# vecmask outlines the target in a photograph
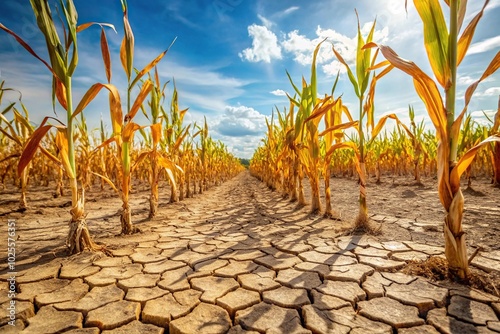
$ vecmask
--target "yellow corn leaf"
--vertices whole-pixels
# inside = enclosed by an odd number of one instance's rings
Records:
[[[154,75],[155,79],[155,83],[156,87],[158,87],[159,89],[160,85],[160,81],[157,67],[155,65],[155,71]]]
[[[481,148],[487,144],[494,142],[500,142],[500,135],[493,135],[482,141],[478,144],[467,151],[459,160],[452,170],[450,176],[451,189],[453,193],[457,192],[460,185],[460,177],[466,170],[473,161],[480,148]]]
[[[16,143],[20,146],[22,146],[22,143],[17,135],[12,135],[10,134],[2,128],[0,128],[0,132],[6,136],[8,138]],[[1,116],[3,116],[2,114]],[[9,123],[8,125],[10,125]]]
[[[380,62],[379,63],[372,66],[367,69],[367,71],[371,71],[384,67],[391,65],[389,61],[385,60]],[[366,49],[364,45],[363,48],[364,49]]]
[[[114,136],[118,136],[120,135],[122,131],[123,121],[123,116],[121,103],[119,95],[115,96],[111,91],[109,94],[110,113],[113,132]]]
[[[424,103],[428,113],[436,129],[438,139],[446,141],[448,136],[447,132],[447,124],[446,113],[442,98],[438,89],[434,81],[414,63],[398,56],[390,47],[374,43],[370,43],[365,47],[378,47],[384,56],[392,65],[413,77],[414,86],[418,94]]]
[[[324,118],[325,122],[325,128],[327,129],[331,127],[336,125],[341,124],[342,120],[343,106],[340,96],[334,103],[333,107],[328,111]],[[343,136],[343,132],[334,131],[327,133],[324,137],[325,146],[328,147],[333,144],[334,139],[340,140]]]
[[[153,141],[153,147],[155,147],[157,146],[161,139],[161,135],[162,127],[161,123],[156,123],[151,125],[151,130]]]
[[[158,161],[159,165],[163,167],[166,171],[169,178],[172,183],[175,184],[175,178],[174,174],[173,174],[176,169],[183,173],[183,172],[182,168],[181,168],[168,159],[163,156],[159,155],[158,157]]]
[[[101,148],[106,146],[112,143],[112,142],[116,142],[117,136],[114,136],[109,138],[96,147],[93,151],[94,152],[100,149]]]
[[[130,82],[131,75],[133,70],[134,44],[134,36],[128,18],[127,9],[125,5],[124,10],[123,22],[124,24],[124,36],[121,47],[120,54],[121,61],[126,74],[129,81]]]
[[[67,110],[66,91],[66,89],[64,85],[61,81],[54,77],[55,92],[55,96],[56,96],[61,106],[66,110]]]
[[[51,153],[44,148],[43,146],[39,146],[42,153],[48,158],[53,161],[56,165],[60,167],[61,161]]]
[[[374,125],[374,116],[375,111],[374,104],[375,90],[377,81],[391,71],[394,67],[393,65],[389,65],[381,72],[378,75],[374,75],[371,81],[369,90],[365,105],[364,106],[364,111],[367,116],[367,127],[369,130],[370,126],[373,130]]]
[[[359,151],[356,143],[352,142],[348,141],[350,142],[342,142],[335,144],[329,148],[327,152],[326,153],[325,158],[329,158],[336,150],[343,149],[351,149],[355,152],[355,157],[353,157],[353,161],[355,162],[356,169],[358,173],[358,175],[361,175],[361,169],[359,163],[360,158],[359,153]]]
[[[29,163],[33,158],[35,154],[40,142],[47,133],[54,125],[44,125],[48,118],[46,117],[42,122],[42,124],[34,131],[29,140],[24,148],[18,163],[18,175],[21,175],[23,171]]]
[[[460,37],[458,42],[457,51],[457,66],[459,65],[465,56],[470,45],[472,41],[475,31],[476,27],[482,16],[484,12],[485,8],[489,2],[489,0],[486,0],[480,12],[473,18],[464,31]],[[467,0],[460,0],[461,8],[466,6],[462,4]],[[463,16],[462,19],[463,21]]]
[[[140,91],[128,113],[125,117],[125,121],[127,122],[133,119],[139,110],[144,101],[152,89],[153,87],[151,80],[147,79],[143,84]]]
[[[169,168],[165,168],[165,170],[167,174],[167,176],[173,186],[175,187],[176,185],[175,177],[172,170]]]
[[[373,141],[382,129],[386,122],[388,118],[395,120],[398,125],[402,127],[410,138],[413,139],[415,138],[413,134],[408,128],[407,126],[400,121],[396,114],[390,114],[380,118],[378,124],[377,122],[377,126],[373,129],[371,136],[371,141]]]
[[[452,126],[452,135],[456,137],[453,138],[458,138],[462,121],[463,118],[466,112],[471,99],[479,83],[487,78],[495,72],[500,68],[500,50],[492,60],[485,71],[480,78],[468,87],[465,94],[465,104],[461,112],[454,122]]]
[[[122,137],[123,141],[128,143],[131,142],[135,131],[141,128],[137,123],[131,122],[129,123],[127,123],[124,128],[122,133]]]
[[[327,97],[321,102],[317,105],[319,107],[314,108],[314,109],[310,116],[305,119],[305,123],[315,119],[319,118],[325,114],[331,107],[332,109],[332,102],[331,97]]]
[[[95,22],[88,22],[83,24],[82,24],[78,26],[77,27],[76,32],[78,33],[85,30],[91,26],[97,23]]]
[[[75,109],[71,117],[72,118],[74,118],[83,111],[83,110],[97,95],[103,86],[103,85],[99,83],[95,83],[97,84],[92,85],[82,98],[80,102],[76,108]]]
[[[499,97],[497,111],[495,115],[493,127],[491,129],[491,133],[497,133],[500,127],[500,95]]]
[[[147,151],[141,152],[137,158],[133,166],[132,167],[131,172],[133,172],[141,163],[147,156],[152,156],[153,158],[154,151],[149,150]]]
[[[120,60],[123,68],[128,78],[130,78],[130,74],[128,72],[127,59],[126,42],[126,38],[125,36],[122,40],[120,47]]]
[[[448,210],[450,206],[453,199],[453,194],[450,185],[450,163],[449,161],[450,147],[447,141],[442,140],[438,142],[437,150],[438,172],[437,170],[438,182],[438,191],[440,200],[444,208]]]
[[[349,128],[358,126],[359,122],[357,121],[352,121],[354,122],[349,122],[336,125],[326,129],[317,136],[323,136],[329,133],[349,129]]]
[[[25,128],[30,135],[33,131],[33,127],[28,121],[25,117],[24,117],[14,108],[13,112],[14,114],[15,120]]]
[[[118,194],[120,194],[120,191],[118,189],[111,180],[107,177],[98,173],[91,171],[89,171],[93,174],[101,178],[102,179],[111,186],[114,191]]]
[[[113,24],[96,22],[86,22],[88,23],[84,23],[78,26],[77,25],[76,31],[77,33],[81,32],[94,25],[98,25],[102,27],[101,28],[104,26],[111,28],[116,34],[117,32]]]
[[[188,108],[181,110],[179,113],[179,121],[182,125],[183,119],[189,108]]]
[[[182,142],[185,138],[187,136],[188,132],[189,129],[191,124],[189,124],[185,129],[183,134],[181,131],[181,133],[176,140],[175,145],[174,143],[173,151],[176,152],[179,148]]]
[[[107,39],[104,28],[102,28],[101,31],[101,41],[100,39],[101,52],[105,68],[107,82],[110,83],[112,75],[111,62],[109,47],[107,40]]]
[[[440,84],[443,88],[447,87],[450,79],[450,70],[448,60],[448,31],[439,0],[414,0],[414,4],[422,20],[424,29],[424,42],[430,64],[434,74]]]
[[[466,12],[467,4],[468,0],[460,0],[459,3],[458,15],[457,22],[457,32],[460,32]]]
[[[57,132],[55,140],[58,149],[58,153],[61,158],[61,161],[63,165],[67,175],[71,179],[75,179],[75,174],[69,160],[68,146],[68,142],[67,135],[65,127],[60,127]]]
[[[19,145],[21,146],[23,145],[21,141],[21,140],[9,121],[7,119],[4,115],[0,113],[0,120],[5,122],[11,133],[10,134],[2,128],[0,128],[0,132],[1,132],[10,139],[15,142]]]
[[[153,67],[157,65],[160,61],[166,54],[174,43],[176,39],[176,37],[172,42],[168,48],[161,53],[152,61],[148,64],[137,74],[135,78],[132,82],[129,88],[134,87],[137,82],[141,79],[143,75],[150,71]]]

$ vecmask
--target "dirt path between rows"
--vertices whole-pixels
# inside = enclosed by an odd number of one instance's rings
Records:
[[[151,221],[147,219],[148,195],[146,186],[137,185],[132,195],[133,220],[142,232],[129,236],[119,236],[119,200],[111,192],[91,191],[86,194],[89,227],[97,242],[107,245],[115,257],[88,253],[67,257],[64,244],[67,228],[68,197],[53,199],[50,189],[40,187],[31,190],[27,198],[32,207],[23,213],[15,212],[18,195],[11,190],[0,191],[0,216],[3,221],[16,220],[15,327],[8,324],[10,303],[6,249],[2,248],[0,254],[0,333],[53,333],[303,333],[500,333],[500,299],[493,295],[450,282],[435,282],[398,272],[410,261],[442,256],[442,213],[433,180],[424,180],[425,186],[415,186],[405,179],[384,179],[382,185],[368,184],[369,208],[373,220],[382,226],[382,234],[378,236],[352,235],[347,233],[357,212],[357,188],[355,179],[332,179],[333,206],[342,216],[341,222],[309,214],[308,207],[299,208],[245,172],[223,184],[182,202],[167,204],[168,189],[162,189],[159,216]],[[471,252],[480,245],[484,250],[471,262],[473,266],[492,273],[500,272],[500,214],[498,190],[476,180],[474,192],[466,193],[466,228]],[[7,223],[0,226],[0,238],[7,240]]]

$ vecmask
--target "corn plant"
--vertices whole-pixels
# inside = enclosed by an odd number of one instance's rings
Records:
[[[165,50],[160,54],[133,77],[134,69],[133,65],[134,51],[134,35],[128,19],[128,8],[126,0],[122,0],[124,35],[121,46],[120,53],[120,59],[127,78],[126,111],[125,117],[123,114],[121,100],[117,89],[110,90],[110,115],[113,131],[112,137],[107,140],[97,148],[103,147],[112,143],[116,143],[116,156],[120,162],[118,174],[119,176],[119,188],[108,178],[102,175],[98,175],[111,185],[113,189],[119,193],[122,201],[122,208],[120,214],[121,230],[123,234],[130,234],[139,231],[132,224],[131,211],[129,200],[131,181],[131,174],[135,168],[132,166],[131,155],[133,148],[133,140],[135,132],[142,127],[132,120],[137,114],[147,96],[153,88],[153,84],[150,79],[144,80],[140,86],[140,89],[132,105],[132,91],[140,82],[142,77],[152,69],[165,55],[170,47]],[[110,87],[111,75],[111,62],[107,40],[103,31],[101,47],[108,83],[106,87]]]
[[[76,108],[73,107],[72,78],[78,63],[78,54],[77,33],[94,24],[90,23],[79,26],[77,24],[78,15],[72,0],[59,1],[62,12],[64,38],[62,43],[55,25],[47,0],[36,1],[30,0],[31,5],[36,18],[37,24],[45,39],[50,60],[50,64],[44,60],[20,37],[1,23],[0,28],[14,37],[20,45],[24,47],[29,53],[42,62],[52,74],[52,102],[55,108],[55,99],[66,112],[66,123],[52,117],[45,117],[39,126],[31,135],[25,146],[19,161],[18,170],[20,176],[33,158],[43,137],[53,128],[57,130],[55,138],[59,154],[59,161],[62,165],[66,175],[70,182],[72,201],[70,228],[66,244],[71,254],[87,249],[95,250],[103,248],[96,245],[93,241],[88,230],[85,218],[84,205],[84,191],[79,191],[77,176],[77,167],[75,159],[75,143],[74,139],[75,123],[75,118],[95,97],[103,85],[99,84],[93,85],[82,98]],[[57,125],[47,123],[51,120],[55,121]]]
[[[168,115],[164,109],[162,111],[163,117],[166,123],[164,133],[165,131],[164,140],[165,142],[163,146],[167,153],[168,160],[170,161],[170,169],[166,167],[167,173],[171,188],[170,201],[171,203],[179,201],[179,190],[178,183],[181,187],[180,192],[183,192],[184,182],[184,172],[180,166],[178,165],[180,157],[180,149],[183,142],[188,135],[191,125],[184,126],[183,122],[184,116],[188,110],[188,108],[181,110],[179,109],[178,100],[178,93],[174,80],[174,87],[170,104],[169,114]],[[175,181],[180,179],[180,182]]]
[[[19,159],[26,144],[34,131],[34,126],[30,123],[28,110],[22,102],[20,96],[19,103],[21,107],[21,111],[16,108],[16,102],[12,102],[4,108],[0,114],[0,131],[8,140],[9,138],[12,147],[10,152],[0,160],[0,163],[15,159]],[[23,211],[28,207],[26,198],[27,186],[28,182],[29,168],[24,168],[19,176],[19,184],[21,191],[21,195],[19,205],[19,209]],[[4,90],[5,91],[14,90],[10,88],[3,88],[4,84],[4,80],[0,84],[0,104]],[[57,159],[49,152],[46,149],[42,148],[42,153],[49,158]],[[13,118],[10,122],[6,116],[11,110],[13,114]],[[2,126],[4,122],[6,126]]]
[[[445,249],[445,254],[448,261],[450,275],[462,279],[467,279],[469,275],[469,270],[464,232],[462,226],[464,199],[460,187],[460,177],[472,162],[476,154],[481,147],[495,141],[500,141],[500,137],[496,135],[491,136],[466,152],[458,160],[458,142],[462,121],[472,96],[479,83],[495,72],[500,66],[500,52],[497,53],[480,78],[466,90],[464,98],[464,109],[456,116],[455,112],[457,73],[457,69],[467,52],[477,26],[490,0],[486,0],[480,12],[476,14],[459,36],[466,11],[467,1],[447,0],[445,5],[449,12],[447,25],[442,6],[438,0],[414,0],[414,4],[423,23],[425,48],[434,75],[438,83],[444,91],[444,101],[435,81],[424,72],[413,62],[402,59],[390,47],[373,43],[369,43],[366,48],[377,47],[388,61],[395,67],[412,76],[415,89],[424,104],[437,132],[436,136],[439,141],[437,156],[438,162],[438,188],[440,200],[446,212],[444,223]]]
[[[141,132],[149,148],[140,153],[136,165],[148,157],[151,164],[151,171],[149,179],[151,188],[149,218],[153,218],[157,215],[159,194],[159,181],[161,168],[165,169],[171,184],[175,185],[175,180],[174,175],[175,171],[178,167],[159,149],[159,145],[162,139],[163,128],[164,124],[163,121],[166,117],[162,104],[165,96],[164,91],[168,82],[162,85],[156,68],[155,66],[154,86],[150,93],[151,97],[148,103],[150,112],[149,114],[142,108],[144,114],[151,122],[150,128],[151,130],[151,136],[149,139],[142,130]]]
[[[326,96],[305,122],[310,122],[315,119],[319,120],[324,119],[325,130],[317,135],[323,138],[323,152],[322,156],[324,157],[322,167],[325,189],[325,208],[324,217],[336,217],[332,211],[331,200],[330,178],[331,172],[330,167],[332,159],[332,154],[336,150],[332,148],[338,147],[342,144],[344,136],[343,130],[356,126],[358,122],[353,120],[348,108],[342,102],[341,97],[334,99],[333,95],[339,76],[337,76],[333,87],[331,96]],[[341,123],[343,115],[346,115],[350,121],[346,123]]]
[[[364,44],[372,42],[376,22],[374,22],[368,35],[365,40],[362,35],[358,16],[356,11],[358,21],[357,44],[355,77],[353,72],[340,53],[335,50],[334,44],[332,50],[339,61],[344,65],[347,70],[348,77],[358,98],[359,112],[359,120],[357,124],[357,132],[359,136],[359,145],[352,145],[352,142],[340,143],[332,147],[331,150],[349,148],[355,150],[357,160],[356,167],[359,177],[359,213],[355,223],[357,227],[362,229],[366,227],[368,223],[368,213],[366,195],[366,184],[365,147],[365,135],[363,127],[363,119],[366,114],[368,127],[374,127],[374,100],[375,88],[377,80],[387,73],[388,68],[376,76],[370,77],[369,68],[378,68],[373,64],[377,55],[372,56],[370,49],[363,49]],[[370,88],[365,100],[365,95],[369,86]]]
[[[298,108],[295,123],[295,132],[296,152],[300,160],[302,169],[308,177],[312,193],[311,206],[311,212],[316,213],[321,211],[321,207],[319,185],[319,165],[320,155],[319,134],[318,127],[320,118],[313,118],[306,122],[309,117],[327,102],[327,98],[321,100],[317,98],[316,58],[322,43],[321,41],[316,47],[314,51],[311,69],[311,77],[309,85],[303,77],[301,90],[294,84],[288,72],[287,73],[289,79],[296,93],[300,97],[297,99],[288,95],[291,102]]]

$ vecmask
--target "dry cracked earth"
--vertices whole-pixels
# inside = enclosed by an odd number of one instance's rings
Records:
[[[383,204],[373,219],[383,224],[382,236],[346,235],[349,219],[337,221],[309,215],[306,208],[299,209],[245,172],[231,180],[202,194],[175,204],[162,205],[159,217],[148,222],[145,210],[140,210],[133,216],[142,232],[129,236],[118,236],[117,200],[98,193],[88,195],[89,226],[93,235],[113,253],[113,258],[91,252],[68,257],[64,250],[64,238],[67,233],[65,199],[54,200],[40,191],[33,208],[24,213],[3,210],[0,236],[6,240],[6,219],[16,219],[17,245],[15,296],[15,326],[9,325],[9,274],[5,266],[7,262],[5,249],[1,249],[0,333],[108,333],[190,333],[270,333],[274,334],[313,333],[500,333],[500,297],[456,283],[432,281],[400,272],[407,261],[443,255],[439,218],[434,221],[385,214]],[[484,235],[486,251],[475,257],[471,265],[489,272],[500,271],[500,251],[497,244]],[[138,206],[147,207],[147,193],[138,191],[134,196]],[[7,204],[12,206],[16,196],[3,195]],[[477,237],[474,242],[479,243],[484,239]]]

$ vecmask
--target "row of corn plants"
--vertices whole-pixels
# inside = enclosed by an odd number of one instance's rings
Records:
[[[465,173],[469,183],[473,173],[486,173],[492,176],[494,184],[498,185],[500,150],[499,122],[500,108],[488,126],[480,125],[467,115],[468,105],[477,86],[500,67],[500,52],[495,55],[480,78],[465,91],[463,110],[455,112],[457,68],[465,56],[477,26],[490,0],[485,1],[483,7],[465,27],[464,23],[467,1],[447,0],[442,4],[437,0],[413,1],[422,21],[424,32],[424,45],[436,82],[414,63],[403,59],[392,48],[372,42],[375,22],[366,37],[362,36],[359,21],[356,59],[353,65],[347,63],[332,44],[332,52],[344,66],[357,98],[358,111],[356,119],[335,92],[338,75],[330,94],[319,98],[316,89],[316,55],[323,41],[314,49],[310,83],[303,79],[301,89],[291,82],[295,96],[288,96],[292,104],[288,110],[273,112],[265,139],[252,158],[250,167],[253,174],[264,181],[270,188],[282,190],[285,195],[304,204],[302,181],[306,175],[311,185],[311,212],[321,212],[318,187],[320,175],[324,178],[326,208],[324,212],[327,216],[335,215],[330,198],[330,172],[357,176],[359,184],[359,213],[355,223],[358,229],[368,228],[368,217],[366,187],[367,177],[372,173],[379,182],[381,173],[412,174],[416,182],[420,182],[420,175],[437,176],[439,197],[445,211],[444,228],[445,249],[450,275],[463,279],[469,276],[468,260],[462,223],[464,200],[460,187],[461,176]],[[393,69],[399,69],[412,77],[416,92],[422,100],[435,128],[435,132],[425,128],[424,122],[416,124],[414,109],[409,107],[410,124],[403,124],[394,113],[375,120],[375,94],[377,82]],[[387,120],[393,120],[396,124],[392,131],[384,130]],[[385,58],[377,63],[379,53]]]
[[[31,5],[39,28],[45,39],[49,60],[45,60],[14,32],[0,23],[0,28],[12,36],[24,48],[47,68],[52,78],[52,101],[54,108],[59,107],[65,111],[65,118],[45,117],[39,126],[35,128],[29,118],[28,112],[21,100],[6,105],[0,116],[0,165],[5,166],[2,183],[8,182],[9,177],[21,190],[20,209],[24,210],[29,204],[26,199],[30,177],[35,182],[48,184],[51,176],[57,185],[56,195],[64,195],[64,185],[69,184],[71,196],[71,214],[67,243],[70,253],[77,253],[86,249],[95,250],[106,250],[94,242],[87,227],[85,207],[85,191],[96,185],[104,189],[107,185],[116,191],[122,202],[120,213],[121,231],[125,234],[135,233],[138,229],[133,225],[130,201],[130,192],[134,179],[148,180],[151,188],[149,217],[153,218],[158,213],[159,183],[164,177],[170,184],[172,202],[191,196],[225,180],[241,171],[243,167],[221,142],[213,140],[208,133],[208,126],[185,125],[182,120],[188,109],[180,110],[178,106],[178,93],[175,85],[169,109],[164,109],[167,83],[161,83],[156,66],[168,52],[170,46],[139,71],[134,64],[134,36],[128,17],[128,7],[126,1],[122,0],[124,35],[120,50],[119,58],[127,79],[126,91],[123,95],[112,81],[112,59],[107,40],[107,31],[116,31],[113,25],[102,23],[90,23],[78,24],[78,15],[72,0],[59,1],[59,9],[62,19],[62,29],[57,28],[47,0],[32,1]],[[100,26],[100,44],[106,82],[93,84],[78,102],[74,103],[72,86],[73,76],[78,65],[78,34],[95,25]],[[84,115],[85,109],[101,91],[108,92],[112,133],[107,133],[102,120],[99,134],[89,130]],[[137,124],[134,119],[141,111],[151,123],[146,125]],[[13,90],[0,83],[0,105],[4,93]],[[139,140],[134,138],[137,132],[143,137]]]

